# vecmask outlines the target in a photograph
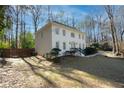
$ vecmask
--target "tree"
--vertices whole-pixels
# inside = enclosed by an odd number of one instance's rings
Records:
[[[113,52],[117,54],[119,54],[119,47],[117,34],[115,25],[114,20],[114,11],[113,6],[108,5],[104,7],[108,16],[110,22],[110,26],[111,32],[113,43]]]
[[[8,30],[11,28],[12,24],[11,15],[10,10],[10,6],[0,6],[0,43],[1,41],[0,46],[3,46],[3,44],[6,45],[3,43],[8,43],[7,40],[8,39],[9,41],[9,35],[6,34],[8,34]],[[9,46],[8,45],[8,47],[9,47]]]
[[[34,37],[32,33],[30,32],[26,32],[25,35],[25,39],[23,36],[24,32],[21,32],[20,35],[21,48],[34,48]],[[25,41],[24,42],[24,40],[25,40]]]
[[[39,27],[40,22],[42,19],[41,20],[42,12],[42,6],[39,5],[35,6],[37,5],[32,5],[28,7],[30,8],[29,9],[32,16],[32,19],[34,27],[34,31],[35,33],[38,29],[38,25]]]
[[[25,5],[21,6],[20,7],[21,11],[20,16],[20,34],[22,35],[22,36],[21,35],[20,40],[22,39],[21,38],[23,36],[23,41],[24,43],[25,41],[25,39],[26,35],[25,37],[26,31],[26,23],[25,19],[26,21],[26,16],[28,16],[28,11],[27,13],[28,9],[28,6],[23,6]],[[20,41],[20,45],[21,45],[21,43]],[[24,34],[22,34],[22,33],[23,33]]]
[[[6,27],[5,16],[6,6],[0,6],[0,31],[1,31]]]
[[[119,6],[119,8],[118,8],[116,13],[115,24],[117,29],[119,33],[118,32],[120,39],[119,37],[121,43],[122,42],[123,42],[124,28],[124,20],[123,22],[124,18],[124,12],[123,14],[124,10],[124,7],[123,6]]]
[[[13,20],[14,25],[15,23],[15,37],[16,45],[15,45],[17,49],[19,46],[19,41],[18,43],[19,39],[19,36],[18,38],[19,34],[19,21],[21,10],[20,6],[16,5],[18,6],[12,6]]]
[[[89,46],[91,43],[96,41],[96,36],[95,29],[96,25],[94,24],[96,24],[94,18],[89,15],[86,15],[84,19],[84,20],[81,21],[78,25],[85,30],[86,34],[87,41],[85,42],[87,42],[87,46]]]
[[[96,17],[96,23],[98,32],[97,33],[97,40],[99,43],[107,41],[109,42],[110,40],[110,35],[109,37],[110,33],[110,30],[108,24],[108,22],[109,24],[108,19],[105,15],[97,14]]]

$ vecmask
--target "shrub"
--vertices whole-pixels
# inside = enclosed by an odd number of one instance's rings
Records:
[[[0,57],[3,57],[3,49],[0,49]]]
[[[53,57],[57,57],[58,56],[60,51],[62,51],[58,48],[53,48],[50,53],[51,56]]]
[[[88,47],[84,49],[83,52],[84,55],[88,55],[97,53],[97,49],[96,48]]]
[[[79,50],[76,48],[71,48],[70,50],[70,54],[73,55]]]
[[[98,43],[94,43],[89,46],[96,49],[100,49],[100,44]]]
[[[108,51],[112,51],[112,47],[107,43],[103,43],[105,44],[101,45],[101,50]]]
[[[55,63],[59,63],[60,61],[59,57],[58,56],[60,51],[62,51],[58,48],[54,48],[52,49],[51,49],[50,53],[46,53],[46,56],[44,57],[48,58],[46,59]]]
[[[0,40],[0,48],[10,48],[9,42],[1,42]]]
[[[24,38],[24,33],[22,31],[20,34],[20,38],[21,48],[34,48],[34,43],[35,45],[33,34],[31,32],[27,32],[26,31],[25,36]]]

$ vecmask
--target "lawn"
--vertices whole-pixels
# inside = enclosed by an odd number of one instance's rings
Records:
[[[0,79],[1,79],[0,83],[0,87],[68,87],[66,88],[71,87],[124,87],[124,59],[114,58],[110,58],[102,56],[86,57],[62,57],[60,58],[61,62],[56,64],[46,60],[41,57],[36,57],[32,56],[34,57],[20,58],[10,59],[6,59],[7,63],[3,68],[0,68]]]

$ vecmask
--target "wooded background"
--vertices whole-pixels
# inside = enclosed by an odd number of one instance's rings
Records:
[[[83,15],[83,17],[78,20],[74,15],[70,15],[68,16],[66,12],[61,9],[56,14],[54,11],[52,7],[53,6],[31,5],[10,5],[6,6],[0,6],[0,48],[34,48],[35,42],[35,33],[38,29],[42,27],[44,23],[45,23],[48,21],[55,21],[66,24],[79,30],[82,31],[86,32],[86,38],[87,46],[89,46],[94,43],[98,43],[100,44],[107,43],[111,46],[112,46],[114,54],[115,53],[119,53],[119,52],[124,46],[123,47],[124,37],[124,6],[109,6],[111,5],[105,6],[101,6],[99,7],[103,8],[103,13],[105,13],[106,14],[102,14],[98,12],[85,15]]]

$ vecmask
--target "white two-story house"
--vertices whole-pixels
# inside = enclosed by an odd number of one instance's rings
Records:
[[[85,33],[80,31],[73,27],[68,26],[54,21],[50,22],[48,22],[45,26],[38,30],[35,34],[35,49],[38,54],[43,55],[50,52],[52,48],[57,48],[61,49],[61,52],[69,51],[71,47],[72,48],[80,48],[84,49],[86,46],[85,37]]]

